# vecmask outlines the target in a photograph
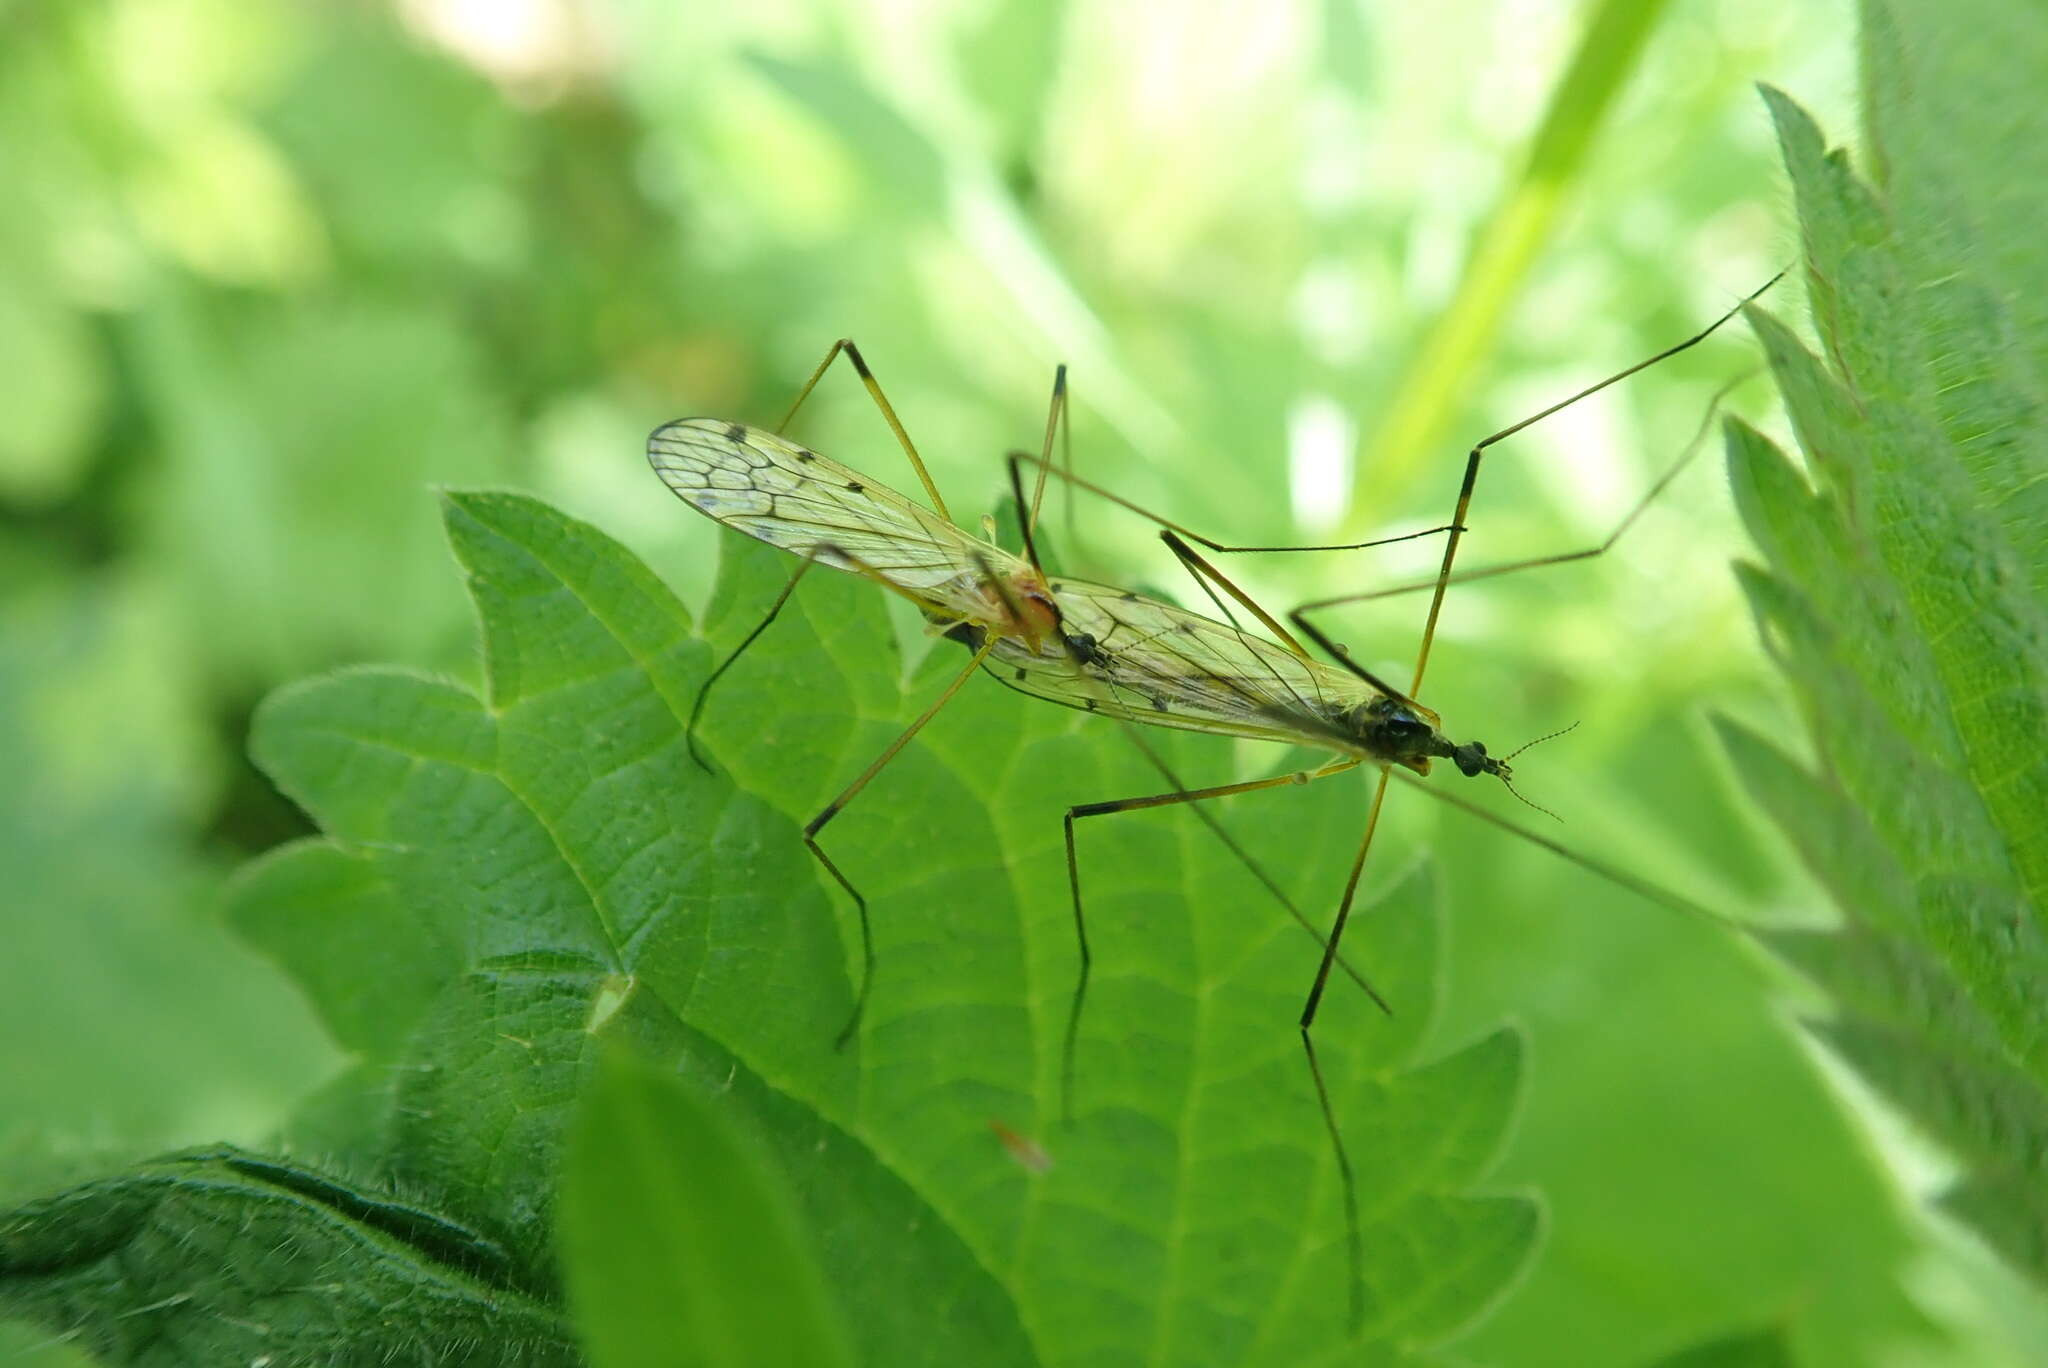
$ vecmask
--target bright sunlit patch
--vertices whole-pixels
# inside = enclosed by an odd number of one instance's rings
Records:
[[[1523,461],[1531,476],[1544,490],[1547,501],[1578,534],[1603,535],[1631,504],[1642,483],[1624,454],[1623,423],[1612,402],[1574,403],[1515,439],[1525,443]],[[1518,386],[1502,406],[1509,412],[1533,411],[1584,382],[1576,373],[1544,375]],[[1675,450],[1647,463],[1654,468],[1668,462]]]
[[[1289,410],[1287,421],[1291,508],[1298,525],[1312,535],[1321,535],[1336,525],[1345,508],[1353,467],[1353,451],[1358,436],[1351,415],[1331,395],[1315,394],[1300,397]]]
[[[560,0],[402,0],[399,11],[410,26],[508,87],[537,100],[552,97],[570,80],[599,68],[605,45],[599,42],[590,8]]]

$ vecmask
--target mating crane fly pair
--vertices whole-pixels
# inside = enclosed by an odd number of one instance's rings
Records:
[[[1444,526],[1377,541],[1318,547],[1239,547],[1219,543],[1150,512],[1052,462],[1055,439],[1067,436],[1065,367],[1056,374],[1040,453],[1010,455],[1008,471],[1022,526],[1022,557],[959,529],[883,390],[850,339],[834,343],[772,432],[720,419],[691,418],[665,424],[649,438],[649,463],[680,498],[727,527],[799,555],[801,562],[760,622],[707,677],[693,706],[688,735],[692,756],[708,770],[694,734],[712,687],[774,620],[808,570],[818,563],[862,576],[912,602],[936,633],[968,646],[972,657],[924,711],[803,829],[805,847],[855,903],[864,964],[840,1045],[860,1028],[876,963],[867,899],[818,843],[819,833],[980,669],[1023,694],[1116,719],[1168,786],[1159,794],[1074,805],[1062,819],[1079,964],[1063,1042],[1062,1107],[1071,1116],[1076,1043],[1091,967],[1075,833],[1078,818],[1185,804],[1321,947],[1322,956],[1297,1026],[1340,1177],[1346,1211],[1352,1327],[1363,1316],[1363,1250],[1353,1173],[1310,1031],[1331,972],[1341,968],[1385,1011],[1390,1005],[1338,952],[1390,779],[1397,769],[1425,776],[1436,758],[1450,761],[1465,777],[1494,776],[1512,789],[1511,757],[1495,758],[1480,743],[1451,741],[1436,714],[1417,700],[1447,588],[1451,583],[1595,557],[1610,548],[1700,446],[1701,433],[1602,543],[1580,551],[1452,574],[1483,456],[1489,447],[1579,400],[1702,341],[1739,311],[1740,303],[1704,330],[1476,443],[1469,452],[1454,515]],[[1202,805],[1205,801],[1324,778],[1370,764],[1380,771],[1339,906],[1325,935]],[[1220,621],[1138,593],[1044,573],[1032,537],[1048,477],[1057,477],[1150,519],[1222,617]],[[1428,581],[1304,604],[1289,614],[1290,633],[1189,544],[1215,552],[1349,550],[1433,535],[1446,537],[1440,571]],[[930,509],[780,435],[840,354],[845,354],[903,450],[932,504]],[[1360,666],[1307,616],[1313,611],[1424,589],[1432,591],[1415,671],[1404,690]],[[1318,768],[1204,788],[1186,786],[1139,732],[1148,725],[1315,747],[1335,754]],[[1702,911],[1688,901],[1458,797],[1417,783],[1438,797],[1668,907]],[[1224,598],[1246,611],[1272,639],[1244,629]],[[1328,654],[1328,663],[1309,654],[1296,632]],[[1022,471],[1036,471],[1027,502]]]

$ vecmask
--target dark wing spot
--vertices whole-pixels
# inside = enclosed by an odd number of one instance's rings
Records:
[[[851,492],[858,493],[863,492],[864,486],[858,481],[847,482],[846,489]]]
[[[1168,711],[1168,706],[1164,696],[1152,696],[1149,700],[1156,711],[1164,712]]]
[[[1017,668],[1015,671],[1015,679],[1021,681],[1027,679],[1028,671],[1024,668]]]
[[[809,450],[798,448],[795,453],[795,459],[801,463],[809,463],[815,459],[815,454]]]
[[[1092,698],[1084,700],[1086,710],[1091,711],[1096,711],[1098,700]]]
[[[1120,601],[1125,602],[1136,602],[1140,596],[1136,593],[1127,591],[1120,596]]]
[[[728,426],[725,430],[725,436],[734,443],[741,444],[746,443],[747,433],[746,427],[736,423]]]

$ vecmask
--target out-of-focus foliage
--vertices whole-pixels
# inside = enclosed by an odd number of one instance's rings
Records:
[[[1211,534],[1259,543],[1328,532],[1356,494],[1403,528],[1442,520],[1464,442],[1686,334],[1791,258],[1795,243],[1757,78],[1798,91],[1827,127],[1849,127],[1849,15],[1751,0],[1671,6],[1565,195],[1557,229],[1495,336],[1475,347],[1444,455],[1391,480],[1353,459],[1404,401],[1396,382],[1516,172],[1579,33],[1580,6],[1279,4],[1164,11],[1106,0],[855,3],[251,5],[223,0],[19,0],[0,6],[0,136],[11,199],[0,221],[0,615],[6,692],[0,840],[10,881],[0,972],[0,1182],[22,1191],[105,1154],[264,1138],[307,1089],[365,1040],[313,1015],[221,932],[210,908],[230,863],[306,828],[241,757],[254,701],[303,672],[370,659],[475,675],[471,639],[425,487],[490,479],[540,490],[643,547],[686,599],[706,596],[719,538],[660,491],[638,455],[647,428],[685,412],[772,422],[833,336],[857,335],[959,509],[992,503],[1003,448],[1034,442],[1054,361],[1075,367],[1077,457],[1094,477]],[[1456,1352],[1506,1364],[1621,1364],[1785,1316],[1796,1362],[1992,1362],[2022,1302],[1975,1253],[1912,1225],[1813,1062],[1785,1039],[1774,994],[1730,947],[1485,830],[1405,801],[1384,822],[1385,858],[1431,848],[1445,874],[1446,990],[1425,1054],[1466,1046],[1512,1015],[1530,1041],[1525,1105],[1494,1182],[1543,1192],[1546,1235],[1523,1285]],[[1474,586],[1453,596],[1427,695],[1457,730],[1501,746],[1585,719],[1519,768],[1571,840],[1736,913],[1798,924],[1819,908],[1743,808],[1698,720],[1706,705],[1785,731],[1725,564],[1739,543],[1718,481],[1696,469],[1600,564]],[[1473,563],[1565,548],[1597,537],[1698,426],[1709,392],[1751,356],[1732,336],[1543,425],[1495,454],[1474,515]],[[1279,604],[1426,570],[1426,545],[1380,558],[1291,558],[1232,568]],[[901,462],[855,387],[835,378],[803,419],[805,439],[896,483]],[[1067,544],[1078,572],[1171,585],[1144,527],[1081,502]],[[1345,639],[1391,670],[1412,654],[1416,613],[1401,601],[1346,623]],[[1342,855],[1300,868],[1304,897],[1333,898]],[[1987,146],[1970,166],[2012,184],[2024,148]],[[1031,910],[1060,912],[1056,863]],[[1345,791],[1302,797],[1356,817]],[[972,747],[940,717],[931,744]]]
[[[1765,637],[1799,687],[1820,764],[1815,775],[1755,733],[1731,727],[1727,738],[1751,788],[1791,836],[1842,908],[1842,928],[1781,936],[1777,944],[1829,991],[1833,1009],[1813,1029],[1940,1144],[1958,1167],[1940,1201],[2022,1271],[2048,1284],[2048,711],[2048,436],[2048,317],[2036,302],[2048,278],[2030,222],[2048,203],[2034,177],[1980,163],[1984,146],[2041,147],[2048,111],[2025,94],[2048,59],[2048,21],[1990,2],[1939,22],[1871,0],[1865,42],[1875,188],[1856,178],[1804,112],[1782,95],[1772,100],[1803,224],[1822,361],[1768,315],[1755,318],[1818,489],[1811,488],[1772,444],[1741,425],[1730,428],[1730,453],[1747,520],[1771,566],[1744,574]]]

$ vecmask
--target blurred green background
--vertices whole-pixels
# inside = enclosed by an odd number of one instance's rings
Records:
[[[1006,448],[1036,444],[1054,363],[1072,365],[1076,462],[1095,480],[1221,540],[1260,543],[1413,529],[1443,521],[1470,441],[1692,332],[1791,260],[1797,246],[1755,80],[1790,88],[1838,136],[1856,127],[1849,8],[1736,0],[1635,7],[1643,42],[1606,53],[1617,100],[1582,161],[1518,181],[1592,9],[1560,0],[1196,4],[765,0],[739,6],[468,0],[318,5],[0,0],[0,376],[0,855],[8,875],[0,964],[0,1184],[12,1195],[106,1159],[223,1138],[254,1143],[338,1062],[291,991],[216,924],[220,883],[239,861],[307,828],[242,757],[248,712],[267,690],[309,672],[374,659],[474,677],[472,629],[427,489],[436,482],[531,488],[629,541],[693,604],[707,594],[719,536],[662,490],[640,457],[646,430],[682,413],[772,423],[835,336],[857,337],[962,520],[996,506]],[[1458,1352],[1502,1364],[1637,1363],[1711,1333],[1785,1324],[1805,1363],[2023,1363],[2026,1305],[1993,1266],[1911,1214],[1914,1155],[1788,1027],[1787,986],[1749,956],[1489,831],[1397,792],[1382,840],[1439,852],[1454,895],[1446,1046],[1510,1017],[1533,1039],[1526,1116],[1497,1181],[1544,1193],[1551,1228],[1531,1277]],[[1456,591],[1425,695],[1456,732],[1503,746],[1583,721],[1517,769],[1575,844],[1748,918],[1818,918],[1821,904],[1737,795],[1703,725],[1709,709],[1789,725],[1725,567],[1744,551],[1708,450],[1609,558]],[[1466,549],[1474,566],[1596,541],[1699,429],[1714,389],[1754,361],[1739,328],[1500,447],[1482,481]],[[1143,523],[1083,499],[1051,521],[1069,571],[1185,594]],[[1274,606],[1426,574],[1437,552],[1426,543],[1382,553],[1233,561],[1245,584]],[[911,480],[873,409],[841,372],[802,418],[805,440],[894,484]],[[1394,673],[1413,655],[1420,599],[1355,612],[1339,635]],[[1477,248],[1506,244],[1477,293],[1458,294]],[[1422,351],[1454,297],[1469,331]],[[1731,402],[1779,430],[1761,381]]]

